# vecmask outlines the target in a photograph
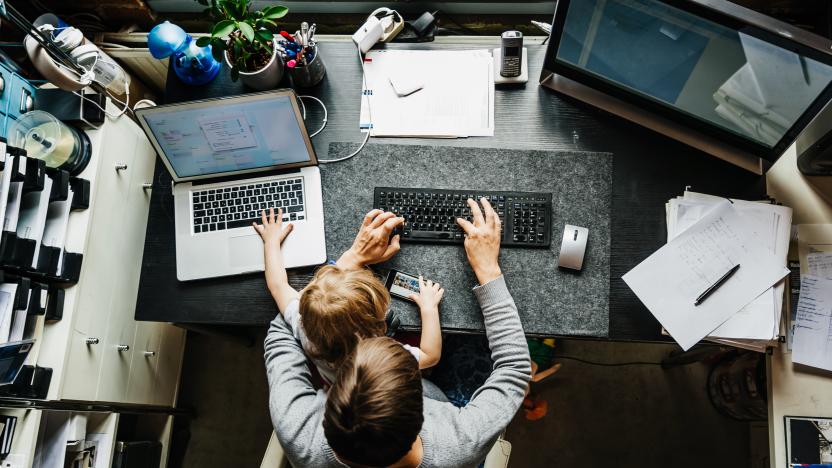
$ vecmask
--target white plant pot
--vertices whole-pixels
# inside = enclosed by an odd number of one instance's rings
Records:
[[[264,67],[257,71],[251,72],[239,71],[240,80],[248,87],[258,90],[267,90],[276,88],[280,82],[283,76],[284,66],[282,58],[277,53],[277,49],[273,45],[273,54],[268,64]],[[226,63],[230,68],[234,68],[229,59],[227,51],[224,54]]]

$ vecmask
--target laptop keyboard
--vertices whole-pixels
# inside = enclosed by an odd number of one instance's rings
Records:
[[[261,222],[261,211],[273,208],[277,212],[278,208],[283,208],[283,221],[301,221],[306,219],[303,178],[278,180],[205,190],[194,190],[192,194],[193,232],[200,233],[251,226],[252,222]]]

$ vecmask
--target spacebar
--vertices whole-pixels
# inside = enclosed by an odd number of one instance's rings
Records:
[[[261,222],[261,218],[255,218],[251,219],[243,219],[239,220],[227,221],[226,229],[230,229],[251,226],[253,222]]]
[[[412,231],[409,237],[415,239],[452,239],[454,234],[450,232],[440,231]]]

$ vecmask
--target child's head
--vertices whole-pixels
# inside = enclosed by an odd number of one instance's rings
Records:
[[[368,269],[352,270],[343,270],[331,265],[320,268],[311,282],[302,292],[300,300],[300,314],[306,336],[311,345],[311,349],[306,350],[311,357],[337,365],[353,350],[360,339],[384,335],[386,329],[385,318],[390,302],[390,296],[384,285]]]

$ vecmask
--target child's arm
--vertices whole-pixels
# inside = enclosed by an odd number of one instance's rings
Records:
[[[419,278],[420,291],[418,295],[414,294],[409,297],[419,305],[421,320],[421,334],[420,345],[421,357],[419,361],[419,369],[425,369],[436,365],[440,360],[442,348],[442,339],[439,316],[439,304],[444,294],[444,289],[437,283],[430,281],[424,281],[421,274]]]
[[[266,212],[262,210],[262,225],[253,222],[254,228],[260,235],[264,243],[265,273],[267,286],[275,301],[281,314],[285,313],[286,308],[291,301],[299,298],[299,293],[290,286],[284,265],[281,247],[282,241],[293,231],[293,224],[282,226],[282,209],[278,209],[276,218],[273,209],[270,209],[268,218]]]

